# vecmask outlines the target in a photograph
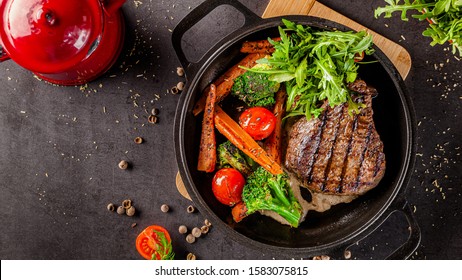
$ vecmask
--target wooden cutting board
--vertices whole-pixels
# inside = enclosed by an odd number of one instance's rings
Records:
[[[411,58],[409,53],[402,46],[363,26],[357,23],[343,15],[320,3],[314,0],[307,0],[303,1],[299,0],[270,0],[269,4],[264,12],[262,17],[265,18],[288,15],[308,15],[322,18],[337,22],[358,31],[361,30],[365,30],[371,34],[372,34],[374,43],[383,51],[396,67],[404,80],[407,76],[411,67]],[[182,180],[179,173],[177,173],[176,180],[176,186],[181,195],[190,200],[191,200]]]

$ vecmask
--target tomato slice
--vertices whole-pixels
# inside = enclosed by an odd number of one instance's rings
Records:
[[[157,225],[151,225],[144,229],[138,236],[136,240],[136,246],[137,250],[142,257],[149,260],[153,259],[156,260],[173,259],[174,255],[172,249],[170,236],[167,230],[161,226]]]
[[[212,183],[212,191],[215,196],[220,203],[230,206],[234,206],[236,204],[241,201],[241,197],[244,185],[245,185],[245,180],[242,174],[237,170],[233,168],[223,168],[218,171],[213,178]]]
[[[253,107],[244,111],[239,118],[239,123],[242,128],[255,140],[261,140],[267,138],[273,131],[275,127],[276,123],[276,118],[272,112],[267,109],[263,107]]]

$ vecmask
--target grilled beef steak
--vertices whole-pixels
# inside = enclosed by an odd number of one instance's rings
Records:
[[[360,195],[375,187],[383,177],[385,170],[385,156],[383,152],[383,145],[373,123],[372,97],[377,93],[375,89],[366,85],[364,81],[358,80],[349,85],[349,89],[357,93],[355,100],[361,99],[365,107],[361,109],[359,114],[348,115],[348,103],[331,108],[326,101],[323,105],[325,109],[318,119],[307,120],[304,116],[294,124],[289,133],[285,162],[287,169],[296,174],[304,186],[313,191],[329,194],[346,195]]]

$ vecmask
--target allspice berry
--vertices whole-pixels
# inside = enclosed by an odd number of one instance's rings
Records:
[[[115,210],[115,207],[113,203],[109,203],[107,206],[107,209],[112,212]]]
[[[165,213],[169,211],[169,206],[167,204],[163,204],[161,207],[161,211]]]
[[[184,225],[180,225],[178,230],[180,234],[184,234],[187,233],[187,227]]]
[[[128,216],[133,216],[135,215],[135,211],[136,211],[134,206],[132,206],[126,210],[127,217]]]

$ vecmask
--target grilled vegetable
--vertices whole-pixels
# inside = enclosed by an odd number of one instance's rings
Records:
[[[253,160],[247,157],[235,146],[229,141],[227,141],[221,144],[220,144],[217,150],[218,158],[219,168],[231,167],[237,170],[246,177],[253,172],[252,165],[254,165]],[[252,161],[250,164],[249,161]]]
[[[278,91],[279,87],[279,83],[269,80],[269,75],[260,73],[250,72],[246,72],[235,79],[233,87],[231,89],[231,94],[239,99],[243,101],[250,107],[262,106],[263,107],[267,106],[271,106],[275,103],[274,94]]]

